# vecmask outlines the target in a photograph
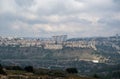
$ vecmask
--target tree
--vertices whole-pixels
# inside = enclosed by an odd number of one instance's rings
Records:
[[[0,74],[5,75],[6,75],[6,72],[4,71],[2,66],[1,65],[0,63]]]
[[[65,70],[69,73],[73,73],[71,74],[78,73],[77,69],[75,68],[68,68]]]
[[[33,72],[34,71],[32,66],[27,66],[23,69],[28,72]]]
[[[93,76],[94,78],[98,78],[100,77],[96,74],[94,74]]]

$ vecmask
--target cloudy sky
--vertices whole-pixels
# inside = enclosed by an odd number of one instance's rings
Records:
[[[0,36],[8,36],[27,37],[49,37],[53,35],[59,35],[66,34],[70,37],[84,37],[103,36],[109,36],[117,34],[117,33],[120,34],[120,0],[0,0]]]

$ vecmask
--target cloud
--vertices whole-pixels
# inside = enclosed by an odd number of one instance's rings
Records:
[[[27,8],[31,6],[32,6],[32,5],[34,2],[34,0],[28,0],[30,1],[24,0],[15,0],[15,3],[20,7],[27,7]]]
[[[113,35],[117,33],[120,33],[119,31],[120,27],[120,9],[119,5],[120,1],[118,0],[73,0],[29,0],[0,0],[0,35],[5,36],[14,36],[14,35],[22,37],[23,36],[28,36],[32,37],[37,36],[43,37],[48,36],[59,34],[67,34],[71,37],[75,37],[98,36],[108,36]]]
[[[119,24],[120,26],[120,20],[118,19],[107,18],[103,18],[98,21],[99,23],[110,27],[110,28],[114,26],[114,28],[120,28]]]

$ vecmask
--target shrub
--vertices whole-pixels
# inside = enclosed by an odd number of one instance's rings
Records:
[[[73,73],[71,74],[78,73],[77,69],[75,68],[68,68],[65,70],[69,73]]]
[[[23,69],[28,72],[33,72],[34,71],[32,66],[27,66]]]

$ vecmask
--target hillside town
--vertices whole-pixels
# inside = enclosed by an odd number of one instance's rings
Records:
[[[62,49],[64,47],[71,47],[86,48],[94,48],[92,49],[97,50],[95,46],[95,41],[94,40],[90,40],[88,41],[84,40],[74,41],[75,40],[71,41],[67,41],[67,35],[60,35],[58,36],[52,36],[52,38],[40,39],[34,39],[36,38],[33,39],[19,38],[10,37],[6,38],[0,37],[0,46],[8,46],[17,47],[15,46],[24,47],[28,47],[32,46],[39,47],[43,47],[45,49]]]
[[[17,47],[15,46],[24,47],[32,47],[30,46],[38,47],[46,49],[56,49],[54,50],[58,49],[62,49],[64,47],[68,47],[75,48],[73,47],[82,48],[91,48],[95,50],[97,50],[96,44],[97,45],[102,45],[111,46],[117,49],[118,50],[120,50],[120,45],[116,43],[120,41],[120,36],[117,35],[112,37],[105,37],[89,38],[85,38],[76,40],[72,39],[74,40],[70,39],[72,40],[67,39],[67,35],[59,35],[57,36],[53,36],[50,38],[43,38],[45,39],[37,38],[32,38],[34,39],[26,38],[21,38],[7,37],[8,38],[4,37],[0,37],[0,46],[8,46]]]

